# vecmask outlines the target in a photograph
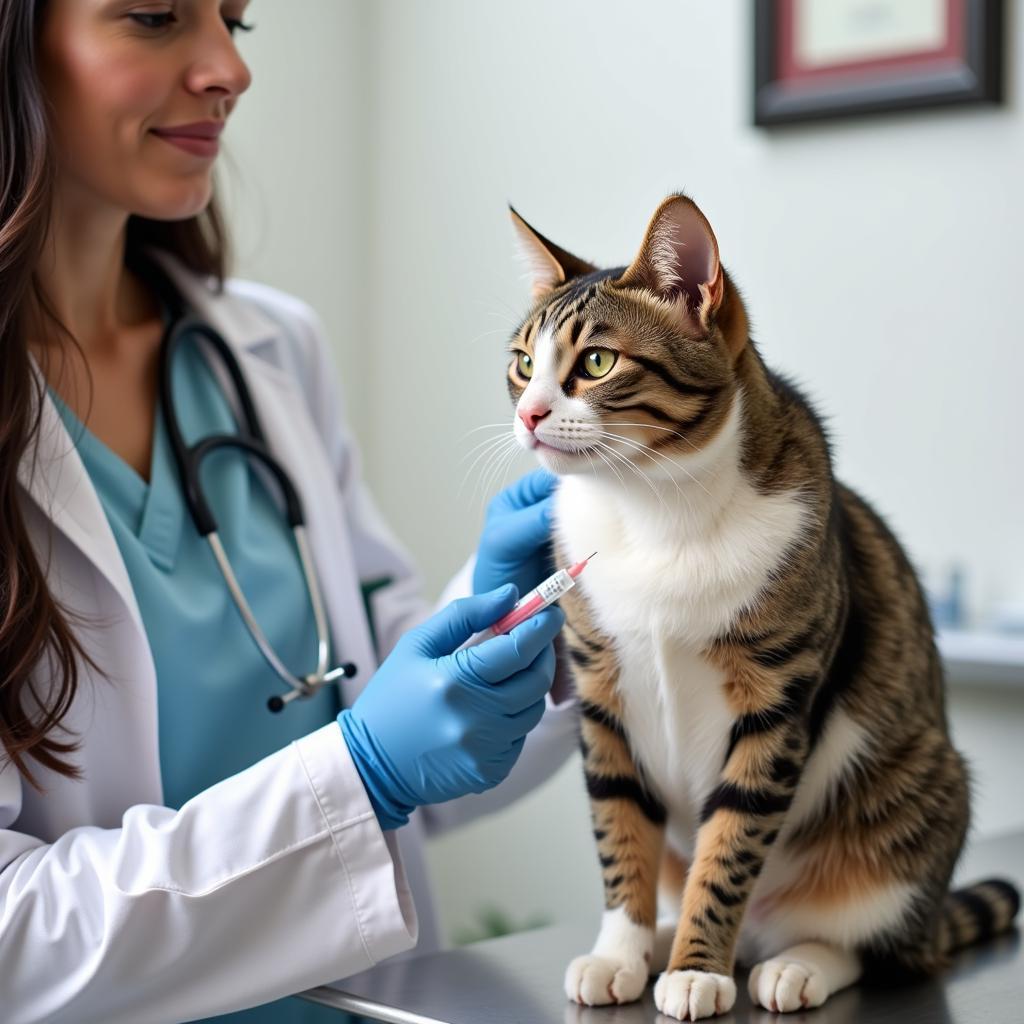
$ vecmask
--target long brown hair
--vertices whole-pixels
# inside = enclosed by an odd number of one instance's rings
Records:
[[[37,72],[36,43],[47,0],[0,0],[0,213],[0,749],[35,788],[42,789],[28,766],[29,756],[48,770],[78,778],[81,770],[68,758],[80,744],[54,736],[76,695],[81,661],[99,669],[71,628],[72,613],[60,605],[48,590],[46,575],[32,547],[20,503],[18,466],[35,442],[45,397],[43,384],[33,371],[24,329],[29,301],[65,335],[72,337],[58,319],[40,287],[36,272],[50,225],[55,177],[45,98]],[[227,231],[214,201],[197,217],[169,223],[131,216],[127,224],[126,249],[129,254],[143,246],[161,246],[197,272],[214,276],[220,288],[227,271]],[[55,673],[39,687],[32,678],[44,657]]]

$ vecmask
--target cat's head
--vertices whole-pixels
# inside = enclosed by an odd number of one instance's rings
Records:
[[[747,319],[741,300],[719,261],[718,245],[707,219],[689,197],[674,194],[657,207],[636,257],[629,266],[602,271],[548,241],[512,210],[512,218],[520,246],[532,272],[535,305],[511,339],[507,386],[515,403],[514,432],[522,447],[535,451],[540,462],[553,472],[616,474],[629,467],[650,476],[676,476],[676,468],[698,459],[730,415],[736,392],[736,364],[748,343]]]

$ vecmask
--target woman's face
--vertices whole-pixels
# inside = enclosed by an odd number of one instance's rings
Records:
[[[231,33],[243,16],[249,0],[48,0],[39,41],[40,78],[52,110],[52,129],[58,161],[58,187],[80,198],[158,220],[184,219],[199,213],[210,201],[217,141],[175,138],[173,129],[216,133],[251,80],[249,70],[238,54]]]

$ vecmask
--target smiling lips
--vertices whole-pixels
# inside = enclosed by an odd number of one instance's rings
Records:
[[[153,133],[168,142],[192,154],[209,157],[216,155],[219,149],[219,136],[224,127],[224,122],[197,122],[158,129],[152,129]]]

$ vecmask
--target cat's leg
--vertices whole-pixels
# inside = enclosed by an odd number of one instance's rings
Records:
[[[808,677],[772,678],[763,672],[752,672],[748,678],[733,665],[733,684],[726,689],[740,713],[733,724],[719,784],[709,795],[702,810],[695,852],[686,883],[679,922],[667,970],[660,978],[654,991],[658,1011],[681,1020],[695,1020],[726,1012],[734,1005],[736,989],[732,978],[736,943],[747,899],[783,824],[807,757],[806,709],[817,680]]]
[[[748,992],[753,1003],[773,1012],[785,1012],[821,1006],[831,994],[856,982],[861,975],[861,962],[856,952],[817,942],[806,942],[789,948],[753,968],[748,979]]]
[[[660,974],[667,966],[677,926],[679,909],[682,899],[689,862],[672,848],[671,844],[666,843],[658,881],[657,916],[651,966],[651,973]]]
[[[582,698],[582,742],[586,783],[590,797],[594,834],[602,867],[605,898],[605,909],[598,938],[590,954],[578,957],[567,968],[564,990],[570,999],[589,1006],[638,1000],[650,978],[655,929],[657,883],[666,815],[663,806],[650,795],[630,752],[613,683],[616,675],[612,658],[600,644],[569,634],[568,643],[574,654],[577,688]]]

